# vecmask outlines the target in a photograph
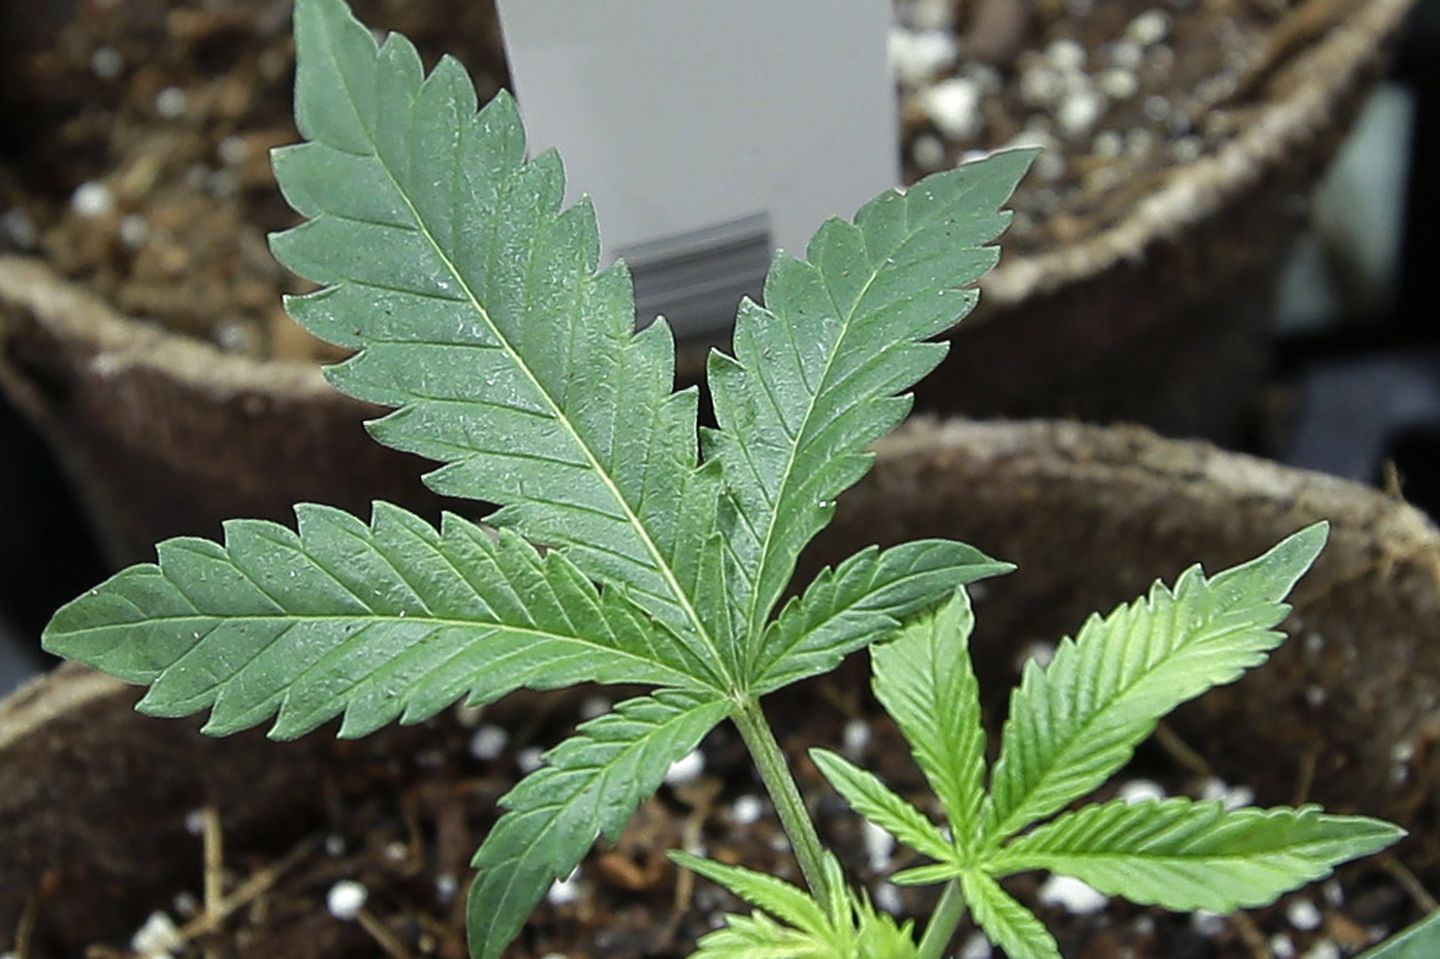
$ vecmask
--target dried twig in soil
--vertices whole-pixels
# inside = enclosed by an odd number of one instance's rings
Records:
[[[1189,745],[1166,722],[1161,722],[1156,726],[1155,740],[1168,755],[1181,767],[1196,775],[1209,778],[1214,776],[1214,769],[1203,756]]]
[[[180,934],[183,941],[189,941],[216,930],[230,914],[269,890],[284,875],[296,866],[320,844],[321,837],[317,835],[303,840],[282,858],[269,866],[259,870],[238,886],[230,896],[222,898],[218,906],[213,910],[207,908],[205,912],[181,928]]]
[[[1241,940],[1251,955],[1253,959],[1275,959],[1274,954],[1270,948],[1265,936],[1248,913],[1242,911],[1235,913],[1229,917]]]
[[[1427,915],[1440,909],[1440,902],[1424,887],[1416,876],[1397,858],[1390,853],[1380,857],[1380,865],[1391,875],[1423,913]]]
[[[218,806],[208,803],[203,810],[203,916],[208,916],[221,909],[223,901],[223,827]],[[220,953],[211,945],[207,944],[202,947],[202,953],[205,959],[218,959]]]
[[[386,954],[394,959],[413,959],[412,955],[399,940],[382,921],[367,909],[361,908],[355,917],[360,925],[375,941]]]

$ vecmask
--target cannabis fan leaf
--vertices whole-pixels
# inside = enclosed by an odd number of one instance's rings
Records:
[[[1135,803],[1120,801],[1080,807],[1015,838],[1016,833],[1094,789],[1121,767],[1163,714],[1215,685],[1231,682],[1256,665],[1284,638],[1275,628],[1289,610],[1282,601],[1324,545],[1326,527],[1321,523],[1295,534],[1255,560],[1207,578],[1198,566],[1183,573],[1173,589],[1158,582],[1147,596],[1085,623],[1076,638],[1062,641],[1048,666],[1027,663],[1021,686],[1015,691],[988,793],[979,698],[967,648],[973,617],[963,589],[945,606],[903,627],[893,640],[872,648],[875,692],[900,728],[947,815],[951,836],[947,841],[922,811],[840,757],[817,749],[817,766],[855,810],[935,863],[902,870],[893,877],[898,884],[950,882],[983,930],[1014,959],[1059,959],[1058,946],[1036,917],[1005,892],[996,880],[1020,871],[1043,869],[1076,877],[1104,892],[1172,909],[1224,911],[1271,902],[1286,891],[1328,874],[1337,863],[1384,848],[1403,834],[1391,824],[1365,818],[1324,815],[1317,807],[1226,810],[1222,804],[1181,798]]]
[[[834,220],[821,227],[804,260],[778,256],[761,304],[742,305],[733,358],[714,353],[710,365],[718,427],[699,436],[696,389],[674,391],[675,344],[663,319],[637,333],[631,278],[622,262],[601,269],[599,237],[588,200],[564,207],[565,175],[553,151],[530,159],[515,103],[503,92],[481,108],[462,66],[446,57],[427,76],[412,44],[396,34],[379,43],[339,0],[297,0],[296,120],[306,142],[274,152],[278,183],[305,223],[271,237],[276,257],[321,289],[286,302],[297,322],[353,354],[326,374],[341,391],[392,410],[368,426],[376,440],[442,464],[424,478],[436,492],[493,504],[488,529],[451,515],[437,528],[398,508],[377,504],[370,524],[330,508],[298,506],[298,531],[259,520],[227,523],[223,544],[185,537],[159,544],[158,563],[129,568],[61,610],[45,632],[45,647],[151,687],[140,708],[170,717],[211,709],[207,732],[227,733],[275,718],[272,736],[296,736],[343,714],[342,735],[361,735],[392,721],[418,722],[460,699],[484,704],[519,688],[548,689],[583,681],[639,683],[657,690],[585,726],[501,801],[507,811],[475,859],[481,873],[469,899],[473,951],[497,957],[549,883],[569,873],[597,836],[613,836],[670,765],[727,716],[759,716],[758,696],[827,669],[974,580],[1009,570],[964,544],[936,540],[862,551],[820,576],[772,618],[802,550],[830,518],[834,499],[868,469],[867,445],[898,422],[910,405],[905,392],[938,362],[945,347],[927,341],[969,312],[978,294],[967,288],[998,256],[991,243],[1008,221],[999,209],[1032,159],[1031,151],[1006,152],[882,195],[850,222]]]

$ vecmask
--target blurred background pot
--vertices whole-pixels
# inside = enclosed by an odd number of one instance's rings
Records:
[[[1334,810],[1390,817],[1413,831],[1393,854],[1426,882],[1436,879],[1440,657],[1440,534],[1418,512],[1358,485],[1272,465],[1199,443],[1164,440],[1139,428],[1107,429],[1063,423],[982,424],[918,422],[886,444],[873,476],[844,499],[811,564],[838,559],[858,545],[928,536],[957,536],[1020,564],[1020,571],[977,589],[978,631],[974,646],[991,729],[1024,654],[1076,627],[1086,613],[1129,598],[1198,559],[1210,570],[1253,556],[1284,535],[1323,517],[1332,523],[1330,544],[1294,596],[1293,637],[1263,668],[1181,710],[1169,728],[1207,775],[1250,788],[1259,804],[1317,801]],[[360,742],[336,743],[323,731],[291,744],[270,744],[254,733],[217,741],[198,736],[195,721],[159,721],[131,713],[136,691],[76,667],[65,667],[0,704],[0,833],[6,837],[6,869],[0,873],[0,930],[27,922],[33,959],[76,954],[94,938],[123,938],[199,876],[199,839],[186,829],[193,810],[216,803],[225,821],[228,862],[245,862],[247,836],[282,830],[312,836],[344,804],[335,782],[369,796],[411,787],[432,756],[458,754],[469,767],[461,789],[473,816],[483,816],[514,774],[476,761],[464,745],[472,733],[447,720],[430,728],[392,729]],[[785,739],[798,749],[799,719],[809,716],[829,742],[839,739],[843,712],[815,708],[827,694],[813,682],[770,704]],[[518,734],[546,712],[523,694],[484,717]],[[703,836],[732,835],[728,806],[707,793]],[[743,759],[733,738],[709,741],[706,773]],[[855,657],[829,696],[863,689],[864,657]],[[657,929],[672,908],[669,892],[648,898]],[[348,926],[325,915],[321,904],[315,942]],[[815,770],[802,762],[796,766],[806,788],[824,792]],[[1407,919],[1403,892],[1390,902],[1395,926]],[[591,860],[585,875],[626,876]],[[852,866],[864,874],[864,845],[856,841]],[[755,790],[746,773],[723,789]],[[391,894],[371,889],[383,909]]]
[[[83,496],[112,563],[144,559],[157,539],[180,533],[214,533],[223,517],[246,515],[285,519],[292,501],[307,498],[361,510],[375,496],[426,503],[413,460],[368,449],[358,422],[376,412],[328,393],[314,368],[327,354],[279,316],[278,293],[298,286],[267,258],[260,237],[289,219],[268,179],[264,150],[290,138],[286,3],[257,1],[207,13],[149,0],[78,5],[94,28],[65,27],[51,52],[11,60],[28,70],[9,88],[32,103],[7,106],[7,124],[19,134],[0,171],[0,187],[24,218],[8,224],[49,254],[49,264],[0,256],[0,386],[49,438]],[[1039,193],[1019,195],[1012,253],[985,283],[981,308],[961,326],[946,365],[921,388],[921,406],[976,415],[1060,415],[1141,421],[1168,432],[1234,439],[1248,419],[1267,362],[1265,329],[1280,261],[1303,220],[1305,198],[1376,75],[1410,0],[1311,1],[1284,8],[1247,66],[1207,109],[1225,128],[1192,159],[1112,187],[1103,218],[1046,213]],[[373,22],[410,31],[429,52],[459,43],[485,94],[504,82],[504,63],[489,10],[478,4],[460,30],[441,6],[370,0],[360,11]],[[172,192],[191,186],[209,205],[189,206]],[[696,376],[703,351],[683,350],[682,367]],[[140,288],[128,281],[148,269],[152,282]],[[127,143],[106,141],[119,128]]]

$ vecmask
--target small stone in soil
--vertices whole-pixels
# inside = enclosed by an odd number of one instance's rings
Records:
[[[143,959],[161,959],[184,947],[184,940],[178,927],[167,913],[158,911],[151,914],[131,939],[131,949]]]
[[[695,749],[680,759],[672,763],[667,770],[664,780],[667,785],[674,786],[692,782],[703,772],[705,765],[704,755],[699,749]]]
[[[458,890],[459,882],[453,874],[445,873],[437,876],[435,882],[436,899],[443,904],[448,904],[453,900]]]
[[[346,850],[346,843],[344,837],[338,834],[332,834],[327,836],[324,842],[324,847],[327,854],[332,857],[337,858],[343,855]]]
[[[1039,889],[1038,897],[1041,904],[1051,906],[1057,906],[1074,915],[1087,915],[1099,912],[1105,908],[1109,898],[1082,881],[1069,876],[1051,875]]]
[[[1293,959],[1297,953],[1293,941],[1286,935],[1278,933],[1270,937],[1268,944],[1269,948],[1275,959]]]
[[[1226,922],[1225,917],[1206,910],[1198,910],[1191,914],[1190,923],[1192,929],[1198,934],[1206,938],[1214,938],[1225,928]]]
[[[365,905],[368,897],[368,889],[360,883],[352,880],[341,880],[332,886],[327,895],[327,907],[332,916],[343,921],[349,921],[356,918]]]
[[[609,699],[603,696],[596,695],[587,697],[580,705],[579,714],[582,720],[591,720],[610,712],[612,704]]]
[[[1340,948],[1333,942],[1329,940],[1320,940],[1304,953],[1303,959],[1341,959],[1342,954]]]

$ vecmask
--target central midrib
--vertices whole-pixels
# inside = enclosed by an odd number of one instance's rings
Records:
[[[362,123],[374,157],[411,214],[421,233],[464,292],[467,299],[499,342],[502,348],[536,390],[581,451],[591,468],[623,511],[627,521],[640,539],[681,610],[713,658],[725,684],[733,687],[735,683],[719,650],[680,583],[641,521],[591,448],[550,393],[533,373],[494,321],[454,262],[440,245],[423,217],[384,159],[368,125]],[[346,74],[337,65],[337,72],[343,79]]]

